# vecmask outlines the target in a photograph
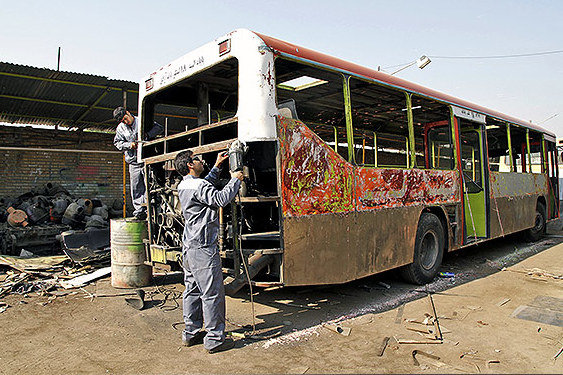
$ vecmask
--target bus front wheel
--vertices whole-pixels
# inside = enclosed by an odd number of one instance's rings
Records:
[[[534,226],[526,231],[526,239],[529,241],[534,242],[539,240],[545,232],[546,226],[546,209],[544,204],[538,201],[536,208]]]
[[[422,285],[432,281],[437,274],[443,258],[445,241],[445,231],[439,218],[435,215],[431,213],[423,213],[420,218],[416,234],[414,256],[413,263],[403,267],[401,270],[402,275],[405,280],[411,283]]]

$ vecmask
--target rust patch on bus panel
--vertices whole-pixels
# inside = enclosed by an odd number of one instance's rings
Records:
[[[459,177],[456,171],[425,170],[411,169],[374,169],[358,168],[356,186],[357,210],[367,210],[377,208],[399,207],[413,205],[435,205],[449,203],[460,203]]]
[[[531,195],[535,196],[544,195],[548,190],[548,179],[546,175],[542,174],[514,173],[512,172],[491,172],[490,176],[491,196],[492,198],[505,197],[514,197]]]
[[[414,243],[418,219],[423,208],[422,206],[412,206],[410,207],[381,209],[368,212],[344,213],[329,215],[315,215],[284,218],[284,255],[283,278],[285,286],[343,283],[404,265],[413,261]]]
[[[298,121],[281,117],[279,121],[279,133],[281,156],[282,201],[284,215],[293,216],[346,212],[354,210],[353,191],[353,167],[346,162],[308,128]]]

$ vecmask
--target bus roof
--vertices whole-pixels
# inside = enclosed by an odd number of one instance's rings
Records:
[[[428,88],[379,71],[378,71],[309,49],[271,37],[259,33],[253,32],[262,39],[267,46],[277,52],[324,65],[333,68],[361,76],[404,89],[408,91],[417,93],[475,111],[512,123],[548,134],[555,138],[555,134],[539,126],[489,109]]]

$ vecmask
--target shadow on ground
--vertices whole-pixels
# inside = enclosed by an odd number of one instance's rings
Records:
[[[378,313],[394,309],[406,303],[426,296],[428,292],[450,294],[448,290],[456,286],[489,276],[556,245],[563,242],[563,236],[558,235],[561,231],[562,224],[558,221],[548,224],[547,235],[538,242],[532,243],[524,241],[522,234],[514,234],[446,254],[440,272],[454,273],[454,277],[440,277],[425,286],[418,286],[403,282],[396,271],[390,271],[344,284],[308,287],[268,288],[253,288],[255,305],[271,306],[268,313],[257,313],[256,337],[265,339],[298,331],[306,330],[326,322],[335,322],[372,313]],[[244,323],[235,321],[227,311],[228,323],[227,328],[231,331],[248,334],[252,329],[248,316],[251,308],[249,287],[245,287],[232,298],[248,308],[249,313],[243,318]],[[254,341],[247,338],[247,343]]]

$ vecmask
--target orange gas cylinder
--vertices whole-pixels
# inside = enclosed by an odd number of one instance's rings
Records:
[[[12,226],[13,227],[23,226],[24,227],[28,225],[27,219],[27,215],[24,211],[15,209],[13,207],[9,207],[6,211],[10,214],[9,215],[7,219],[8,224]]]

